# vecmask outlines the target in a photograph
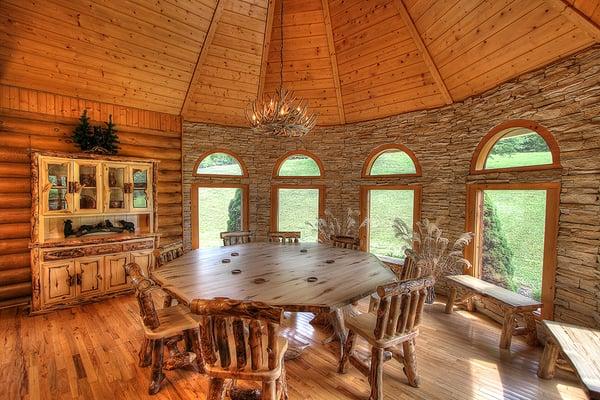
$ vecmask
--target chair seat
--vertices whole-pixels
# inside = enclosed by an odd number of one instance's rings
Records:
[[[381,339],[376,339],[374,332],[377,321],[377,316],[372,313],[365,313],[347,318],[345,322],[346,326],[347,327],[366,340],[373,346],[386,349],[394,346],[400,343],[410,339],[418,335],[418,330],[414,330],[403,335],[390,337],[386,335]]]
[[[151,329],[145,326],[144,327],[146,337],[150,339],[156,339],[167,338],[178,334],[185,330],[198,328],[200,320],[200,317],[190,312],[188,308],[181,304],[178,305],[157,310],[158,318],[160,322],[160,326],[155,329]]]
[[[236,368],[236,362],[234,346],[230,345],[231,361],[231,366],[228,370],[221,367],[218,360],[214,365],[206,365],[205,368],[207,375],[214,377],[227,379],[233,376],[237,379],[244,380],[257,380],[270,381],[278,378],[281,374],[283,359],[288,347],[288,340],[284,337],[277,337],[277,344],[279,351],[276,353],[280,355],[275,368],[269,370],[267,366],[268,363],[266,358],[264,361],[265,369],[252,370],[250,362],[250,355],[247,351],[247,363],[245,367],[241,369]],[[266,346],[266,343],[262,343]]]

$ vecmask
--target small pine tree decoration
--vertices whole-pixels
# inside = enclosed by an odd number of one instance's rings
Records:
[[[89,122],[89,118],[87,115],[87,110],[84,110],[80,118],[80,122],[73,132],[72,139],[78,146],[81,150],[85,150],[90,149],[94,146],[93,140],[94,134],[93,136],[92,128]]]
[[[87,152],[103,154],[116,154],[118,150],[118,146],[119,142],[115,125],[112,120],[112,115],[109,116],[109,121],[106,123],[107,127],[105,128],[101,126],[91,126],[89,123],[89,118],[87,115],[87,110],[84,111],[80,119],[80,123],[75,129],[72,136],[73,141],[75,142],[82,151]]]

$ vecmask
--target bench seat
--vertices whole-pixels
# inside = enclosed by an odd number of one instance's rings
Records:
[[[484,298],[497,304],[504,314],[504,320],[499,348],[506,349],[510,348],[512,336],[523,334],[527,335],[529,343],[533,345],[537,342],[536,326],[533,312],[541,308],[543,303],[527,297],[469,275],[453,275],[447,277],[447,282],[450,288],[448,299],[445,312],[449,314],[453,312],[453,308],[455,304],[457,292],[459,289],[467,294],[462,301],[467,303],[468,310],[472,310],[472,301],[474,297]],[[526,323],[526,327],[516,327],[515,315],[522,315]]]

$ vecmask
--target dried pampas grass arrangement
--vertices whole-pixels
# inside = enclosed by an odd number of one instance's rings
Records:
[[[350,208],[348,208],[344,219],[340,220],[328,209],[325,210],[325,218],[320,218],[316,227],[313,223],[306,222],[306,224],[314,229],[317,229],[320,243],[331,243],[333,237],[339,236],[352,237],[358,237],[358,231],[368,223],[368,219],[366,219],[359,224],[359,212]]]
[[[449,274],[456,273],[461,273],[464,267],[471,268],[470,262],[464,258],[463,253],[464,248],[470,243],[473,238],[473,234],[469,232],[461,234],[450,249],[449,246],[449,239],[445,238],[441,229],[434,223],[426,219],[418,222],[414,231],[403,221],[399,218],[395,218],[393,226],[395,231],[395,236],[406,242],[411,247],[405,251],[406,256],[412,259],[416,266],[420,269],[423,276],[431,275],[437,279]]]

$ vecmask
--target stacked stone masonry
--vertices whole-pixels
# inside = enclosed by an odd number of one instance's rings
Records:
[[[323,162],[325,169],[323,177],[316,179],[284,180],[288,182],[326,184],[326,206],[340,217],[349,208],[359,210],[359,187],[363,184],[374,184],[361,179],[361,169],[369,152],[378,145],[389,143],[403,143],[415,153],[422,167],[422,176],[377,181],[378,184],[421,184],[423,193],[421,216],[439,220],[451,237],[455,237],[465,229],[465,200],[467,183],[561,182],[561,192],[554,309],[555,320],[590,326],[600,324],[600,101],[600,45],[544,68],[521,76],[481,95],[443,108],[410,113],[373,121],[342,126],[319,127],[302,139],[265,138],[248,129],[195,123],[183,123],[183,191],[185,246],[191,248],[191,183],[222,182],[248,183],[250,187],[249,228],[261,239],[265,239],[270,225],[270,186],[283,180],[271,176],[277,159],[287,152],[296,149],[306,149],[316,154]],[[527,119],[540,123],[552,133],[559,143],[562,169],[533,172],[500,172],[471,176],[469,172],[471,158],[476,147],[485,134],[498,124],[510,119]],[[248,178],[203,178],[193,176],[193,168],[199,154],[214,148],[226,148],[238,153],[250,172]]]

